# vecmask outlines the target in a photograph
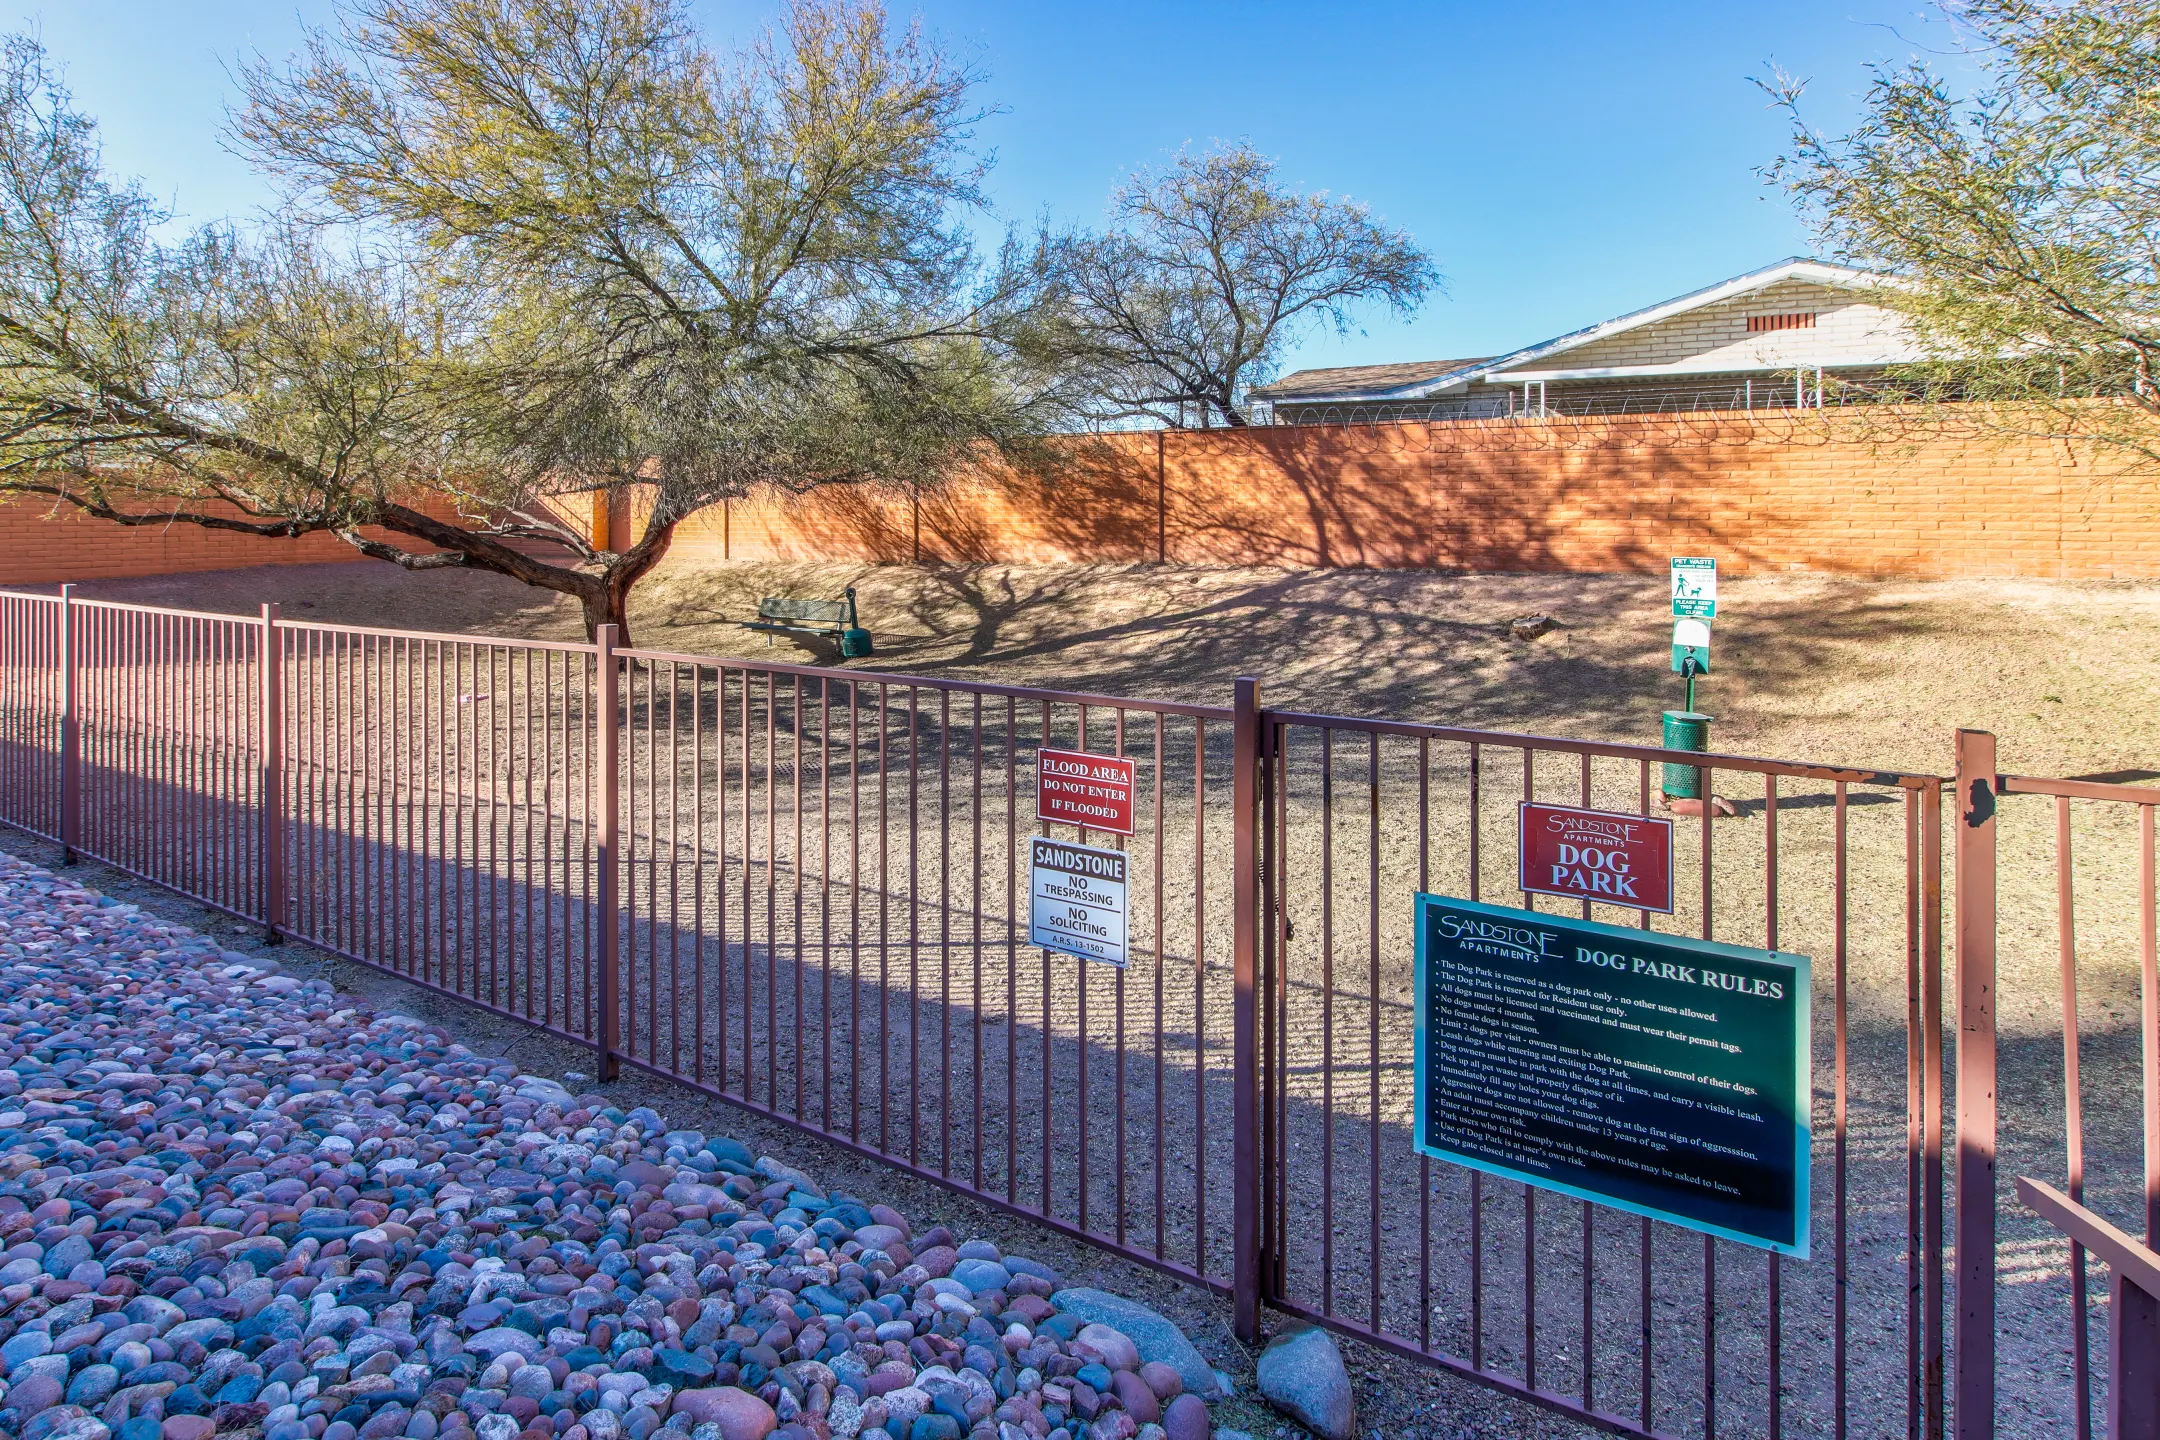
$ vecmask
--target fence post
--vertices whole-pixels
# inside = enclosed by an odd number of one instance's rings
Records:
[[[78,682],[78,642],[73,584],[63,584],[60,589],[60,649],[61,769],[59,830],[64,864],[75,864],[81,833],[80,774],[80,734]]]
[[[1957,1007],[1954,1296],[1954,1434],[1957,1440],[1991,1440],[1994,1433],[1996,1229],[1996,808],[1997,764],[1995,736],[1985,731],[1959,730],[1956,736],[1955,911]]]
[[[598,951],[599,1012],[596,1038],[598,1079],[606,1083],[619,1077],[619,906],[617,860],[619,833],[619,691],[618,626],[604,623],[596,629],[597,647],[595,713],[598,726],[597,764],[600,770],[600,809],[597,848],[597,885],[600,932]]]
[[[259,659],[261,744],[260,755],[260,800],[262,827],[260,839],[260,886],[267,943],[280,944],[285,913],[285,850],[283,824],[285,804],[285,749],[282,671],[282,639],[278,629],[281,608],[273,602],[261,606],[260,654]]]
[[[77,689],[77,642],[72,583],[60,586],[59,629],[59,695],[61,718],[60,751],[60,808],[58,826],[63,865],[75,864],[80,836],[80,734]]]
[[[1233,1267],[1234,1328],[1239,1338],[1251,1342],[1259,1338],[1262,1191],[1265,1177],[1260,1162],[1261,1119],[1256,991],[1260,924],[1260,767],[1265,753],[1258,681],[1242,676],[1235,681],[1233,720],[1234,779],[1233,906],[1234,1014],[1233,1083],[1234,1184]]]

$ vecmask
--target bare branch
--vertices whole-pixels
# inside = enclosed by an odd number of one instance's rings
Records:
[[[1322,194],[1299,195],[1278,183],[1272,162],[1244,143],[1202,154],[1181,153],[1164,171],[1136,175],[1112,200],[1117,224],[1105,234],[1069,233],[1044,239],[1040,263],[1061,293],[1065,343],[1088,379],[1097,418],[1153,413],[1157,406],[1194,406],[1230,425],[1245,424],[1245,393],[1271,376],[1284,350],[1314,324],[1346,331],[1362,308],[1377,305],[1407,316],[1441,283],[1431,260],[1404,232],[1386,229],[1362,205]]]

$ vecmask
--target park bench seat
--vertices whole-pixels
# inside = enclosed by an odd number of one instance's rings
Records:
[[[841,599],[829,601],[767,595],[760,600],[756,619],[736,622],[745,628],[766,633],[769,645],[773,634],[783,632],[813,634],[844,641],[849,632],[858,630],[855,589],[849,587]]]

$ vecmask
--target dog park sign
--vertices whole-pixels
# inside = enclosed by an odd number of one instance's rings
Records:
[[[1132,759],[1044,748],[1038,751],[1037,818],[1129,836],[1134,834],[1136,766]]]
[[[1673,823],[1668,819],[1526,801],[1519,805],[1519,882],[1524,891],[1624,905],[1669,914],[1673,912]]]
[[[1415,1148],[1426,1155],[1797,1258],[1809,1253],[1810,1061],[1810,960],[1805,956],[1733,946],[1421,893],[1416,900]]]

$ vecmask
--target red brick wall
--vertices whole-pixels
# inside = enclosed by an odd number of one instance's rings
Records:
[[[965,476],[916,505],[905,494],[856,489],[757,499],[701,513],[678,532],[675,558],[1082,561],[1168,560],[1198,563],[1572,571],[1660,570],[1672,554],[1715,554],[1733,570],[1817,570],[1865,575],[2160,579],[2160,501],[2154,481],[2114,473],[2062,443],[1937,434],[1864,435],[1839,418],[1728,413],[1343,428],[1297,427],[1122,435],[1077,444],[1057,474]]]
[[[316,533],[294,538],[265,538],[211,529],[184,522],[150,526],[125,526],[87,516],[70,505],[37,497],[0,498],[0,585],[146,576],[267,565],[362,561],[379,564],[331,534]],[[420,553],[431,553],[435,547],[368,526],[362,532]],[[149,497],[139,500],[115,500],[116,507],[132,512],[153,513],[161,502]],[[189,508],[235,516],[240,512],[220,502],[189,503]],[[423,500],[422,507],[445,518],[454,518],[450,506]]]
[[[915,504],[905,493],[853,487],[715,506],[682,525],[672,559],[1128,561],[1163,558],[1190,563],[1572,571],[1660,570],[1672,554],[1713,553],[1733,571],[1794,569],[1911,577],[2160,578],[2160,501],[2154,481],[2117,474],[2061,442],[1986,440],[1943,433],[1869,437],[1835,416],[1710,414],[1338,428],[1294,427],[1119,435],[1067,445],[1062,463],[1044,473],[967,473]],[[0,503],[0,584],[363,558],[330,536],[261,540],[185,526],[125,528],[19,501]],[[609,529],[643,521],[619,506]]]

